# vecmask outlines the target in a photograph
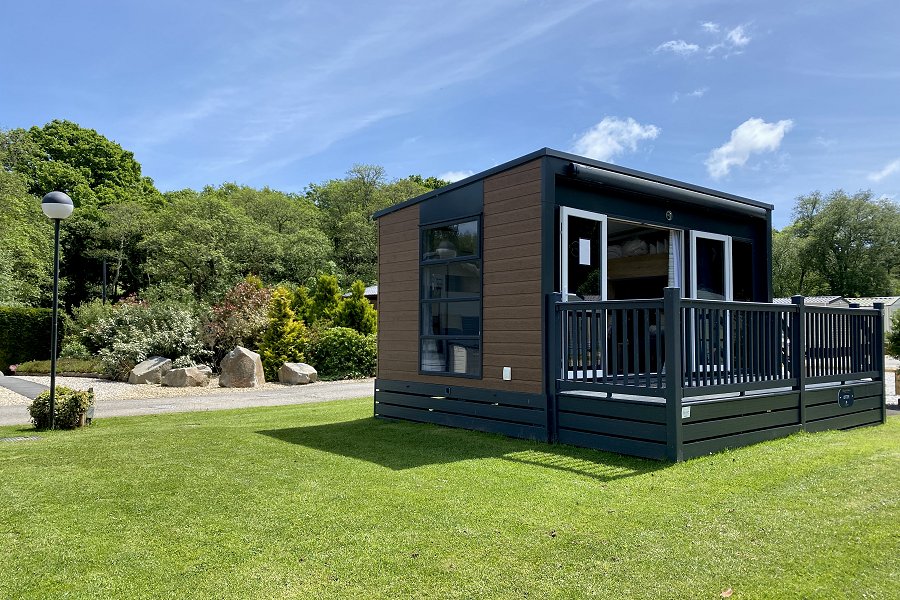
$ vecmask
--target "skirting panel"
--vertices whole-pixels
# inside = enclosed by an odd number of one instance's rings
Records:
[[[543,441],[548,440],[546,424],[546,401],[544,396],[456,386],[447,386],[409,382],[376,380],[374,413],[377,417],[393,418],[501,434],[513,437]]]

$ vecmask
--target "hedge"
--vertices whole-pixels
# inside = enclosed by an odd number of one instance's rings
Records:
[[[11,374],[8,366],[31,360],[46,360],[50,358],[50,349],[52,314],[51,309],[8,307],[0,307],[0,370],[7,374]],[[58,347],[61,347],[64,337],[65,321],[60,314],[59,322]]]

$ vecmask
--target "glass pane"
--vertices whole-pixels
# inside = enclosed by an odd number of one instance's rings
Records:
[[[601,222],[594,220],[571,216],[568,219],[568,265],[567,270],[568,292],[589,300],[599,300],[602,292],[601,270]]]
[[[470,335],[475,336],[480,335],[480,304],[477,300],[470,302],[454,302],[450,303],[442,302],[426,303],[422,305],[422,329],[423,335]]]
[[[422,268],[424,299],[430,299],[476,297],[481,296],[481,280],[480,265],[475,262],[460,262],[444,265],[425,266]]]
[[[478,254],[479,243],[478,236],[478,220],[432,228],[425,231],[423,255],[423,260],[432,260],[449,259],[466,256],[474,256]]]
[[[697,299],[725,300],[726,296],[725,283],[725,245],[724,241],[698,237],[696,243]]]
[[[753,266],[752,247],[751,243],[737,240],[733,240],[732,245],[732,255],[733,299],[737,301],[753,301]]]
[[[449,340],[422,340],[421,357],[421,371],[441,372],[472,375],[476,376],[480,375],[480,369],[481,359],[479,342],[475,340]]]

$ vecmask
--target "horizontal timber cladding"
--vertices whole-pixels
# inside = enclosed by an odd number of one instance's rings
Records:
[[[482,298],[482,377],[477,379],[419,373],[419,228],[421,211],[449,213],[447,207],[429,204],[454,202],[453,197],[437,197],[379,217],[379,293],[378,378],[384,380],[437,384],[443,386],[464,386],[544,396],[542,327],[543,299],[541,289],[541,158],[483,179],[482,236],[483,281]],[[503,367],[510,367],[512,380],[503,380]],[[489,418],[483,414],[466,418]],[[474,204],[467,195],[466,206]]]
[[[810,390],[806,392],[806,430],[813,432],[835,429],[846,429],[860,426],[878,424],[882,422],[884,399],[882,382],[873,382]],[[840,390],[852,390],[854,397],[853,403],[848,406],[841,406],[838,402],[838,394]]]
[[[587,393],[560,393],[557,399],[557,440],[562,443],[656,459],[664,459],[666,455],[666,438],[665,405],[659,402],[633,401],[606,398]]]
[[[801,423],[801,393],[796,390],[686,402],[683,406],[691,412],[682,421],[684,459],[696,457],[730,448],[742,446],[783,437],[804,429],[812,432],[830,429],[841,429],[881,423],[883,399],[880,382],[865,382],[842,386],[808,389],[803,393],[806,423]],[[852,405],[843,407],[838,403],[839,390],[853,390],[855,399]]]
[[[375,416],[395,418],[489,432],[527,439],[547,441],[545,403],[544,395],[491,390],[458,385],[442,385],[426,383],[377,379],[375,385]]]

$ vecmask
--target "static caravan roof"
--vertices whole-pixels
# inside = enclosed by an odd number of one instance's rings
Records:
[[[900,302],[900,296],[890,296],[888,297],[870,297],[846,298],[849,302],[858,304],[862,307],[871,307],[876,303],[883,303],[887,308]]]
[[[804,298],[804,303],[807,304],[832,306],[837,305],[842,305],[847,306],[852,300],[839,296],[809,296]],[[791,304],[791,298],[774,298],[772,303],[779,304]]]
[[[773,206],[762,202],[716,190],[635,170],[548,148],[544,148],[438,189],[373,213],[376,219],[393,212],[438,196],[461,187],[542,157],[548,157],[568,162],[568,174],[574,177],[608,185],[614,187],[659,196],[673,197],[693,203],[725,207],[757,216],[764,216],[773,210]]]

